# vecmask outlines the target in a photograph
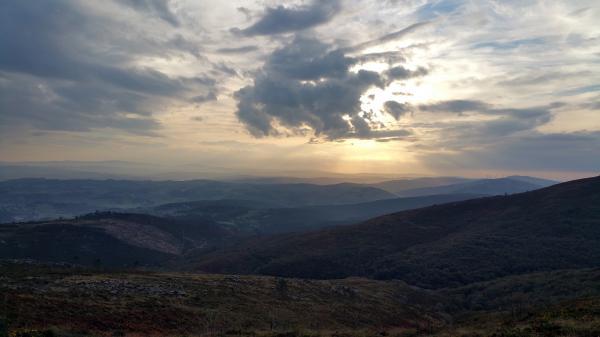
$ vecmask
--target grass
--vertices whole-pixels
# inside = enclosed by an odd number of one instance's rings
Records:
[[[96,272],[32,266],[18,267],[12,266],[3,269],[0,285],[1,317],[5,317],[12,332],[27,329],[44,330],[51,326],[61,331],[107,336],[118,333],[164,336],[195,335],[237,335],[276,334],[286,332],[314,334],[315,331],[326,332],[402,329],[419,329],[423,326],[443,325],[443,317],[432,309],[440,300],[436,295],[414,289],[399,281],[383,282],[356,278],[343,280],[321,281],[254,276],[203,275],[168,273],[144,273]]]
[[[596,337],[600,335],[600,294],[594,291],[598,286],[598,270],[569,271],[526,275],[475,284],[461,288],[433,291],[412,287],[400,281],[378,281],[359,278],[328,280],[285,279],[276,277],[170,273],[104,271],[35,264],[0,263],[0,337],[152,336],[295,337],[469,337],[524,337],[571,336]],[[557,290],[566,290],[578,288],[572,296],[587,295],[574,299],[566,293],[556,294]],[[511,306],[511,294],[515,288],[523,293]],[[530,290],[524,293],[521,285]]]

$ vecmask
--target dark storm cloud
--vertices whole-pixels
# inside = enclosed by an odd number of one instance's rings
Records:
[[[365,70],[353,72],[349,69],[359,61],[354,58],[346,56],[342,51],[312,38],[296,37],[292,42],[271,54],[260,72],[254,79],[254,83],[239,90],[235,95],[238,102],[237,116],[254,136],[259,137],[279,134],[278,129],[273,125],[277,123],[296,132],[302,132],[307,128],[312,129],[317,136],[323,136],[331,140],[346,138],[371,138],[399,136],[405,136],[408,132],[403,130],[395,131],[379,130],[379,123],[375,122],[370,113],[362,111],[360,98],[366,90],[372,87],[383,88],[388,80],[387,75]],[[399,117],[398,109],[389,111],[394,117]],[[397,106],[393,103],[389,103],[393,109]],[[389,135],[389,131],[400,134]]]
[[[137,10],[144,11],[153,15],[155,15],[166,22],[167,22],[173,26],[177,27],[181,24],[178,19],[171,9],[169,5],[171,1],[165,0],[117,0],[120,2],[133,8]]]
[[[190,52],[190,45],[179,35],[163,41],[150,40],[142,36],[138,38],[122,37],[123,24],[110,18],[96,16],[78,2],[62,0],[43,2],[24,0],[0,3],[0,43],[3,47],[0,53],[0,71],[2,91],[0,95],[0,120],[9,120],[13,123],[42,129],[63,130],[86,130],[99,127],[109,127],[139,132],[157,129],[159,124],[150,116],[164,106],[164,102],[173,99],[186,99],[214,91],[215,79],[205,77],[173,78],[153,69],[128,66],[136,56],[148,56]],[[151,9],[165,21],[164,2],[128,1],[130,5]]]
[[[280,6],[267,8],[263,16],[256,22],[248,28],[241,30],[236,30],[247,36],[262,35],[268,35],[284,33],[302,30],[328,22],[340,9],[340,5],[339,0],[314,0],[311,4],[307,5],[290,7]]]

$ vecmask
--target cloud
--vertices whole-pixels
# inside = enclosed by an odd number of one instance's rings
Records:
[[[47,81],[40,80],[32,81],[29,77],[13,75],[9,77],[0,76],[0,124],[10,125],[14,127],[23,126],[28,126],[43,130],[88,131],[92,128],[112,128],[145,135],[156,135],[155,131],[160,128],[160,124],[150,117],[154,107],[152,103],[142,98],[139,94],[91,83],[81,83],[73,84],[69,83],[55,84],[50,88]],[[95,93],[90,96],[89,92]]]
[[[466,118],[463,120],[457,120],[431,123],[420,126],[436,131],[439,140],[425,144],[420,144],[420,148],[435,152],[439,149],[455,151],[463,151],[474,148],[486,147],[502,142],[509,137],[519,137],[532,132],[537,128],[551,121],[553,116],[552,110],[564,107],[564,103],[554,103],[542,106],[523,108],[501,107],[488,103],[476,100],[450,100],[412,107],[420,113],[425,112],[437,114],[457,114]]]
[[[229,47],[225,48],[221,48],[217,50],[218,53],[227,54],[244,54],[256,51],[258,50],[258,46],[243,46],[241,47],[232,47],[234,48]]]
[[[181,26],[177,17],[171,10],[169,5],[170,1],[166,0],[118,0],[118,1],[135,9],[149,13],[156,16],[175,27]]]
[[[501,108],[488,103],[476,100],[450,100],[428,104],[424,104],[417,106],[420,111],[439,113],[455,113],[461,115],[467,112],[479,113],[481,115],[494,116],[498,118],[490,120],[485,120],[477,124],[476,129],[478,133],[486,134],[490,136],[499,135],[506,135],[513,132],[531,129],[545,124],[551,120],[551,110],[562,107],[565,104],[558,102],[544,106],[524,108]]]
[[[420,156],[427,165],[441,169],[462,169],[466,167],[475,170],[487,169],[494,170],[523,170],[556,171],[597,172],[600,165],[600,131],[580,131],[578,132],[550,133],[533,132],[519,137],[507,137],[494,144],[481,148],[450,153],[424,153]]]
[[[155,57],[167,54],[178,55],[190,52],[190,47],[181,36],[176,33],[162,40],[150,39],[141,36],[121,34],[126,24],[116,18],[94,12],[93,7],[86,7],[79,3],[62,0],[41,3],[26,1],[0,3],[0,20],[4,27],[0,32],[0,43],[7,52],[0,53],[0,111],[0,123],[7,122],[41,129],[79,131],[108,127],[139,133],[152,134],[161,126],[152,116],[175,100],[180,100],[193,102],[195,97],[208,95],[216,90],[216,80],[206,76],[173,77],[152,68],[133,65],[138,57]],[[174,21],[167,14],[167,4],[163,1],[126,1],[133,7],[148,10],[163,20]]]
[[[430,112],[442,112],[459,113],[477,111],[485,111],[489,109],[490,105],[486,103],[480,101],[470,100],[451,100],[447,101],[439,102],[431,104],[423,104],[419,106],[419,110]]]
[[[423,19],[428,19],[438,17],[438,16],[451,14],[456,11],[465,4],[460,0],[437,0],[435,1],[430,1],[419,7],[416,13],[417,16]]]
[[[246,29],[236,31],[248,36],[263,35],[269,35],[285,33],[303,30],[309,28],[328,22],[333,16],[339,12],[340,8],[339,0],[314,0],[311,4],[307,5],[289,7],[281,6],[267,8],[263,16],[256,22]]]
[[[240,121],[244,123],[252,135],[259,137],[280,135],[285,132],[278,125],[294,133],[304,134],[310,130],[317,136],[333,140],[348,138],[369,138],[406,136],[408,131],[402,130],[386,130],[381,128],[381,123],[374,118],[373,113],[362,111],[360,98],[370,88],[375,87],[384,88],[391,74],[397,75],[398,69],[385,73],[361,70],[355,72],[350,70],[360,60],[345,55],[343,51],[316,39],[297,36],[288,44],[272,53],[251,85],[245,87],[235,93],[238,104],[236,113]],[[402,114],[399,103],[392,102],[387,104],[386,112],[397,118]],[[423,71],[419,70],[412,74],[404,74],[403,77],[421,75]]]
[[[401,118],[404,115],[411,112],[412,110],[411,106],[409,104],[396,102],[397,101],[386,101],[384,104],[384,108],[387,113],[391,115],[397,120]]]
[[[209,92],[208,94],[195,96],[191,98],[191,101],[195,103],[202,103],[206,102],[213,101],[217,100],[217,96],[215,92]]]
[[[581,107],[585,109],[594,110],[600,110],[600,101],[596,101],[598,102],[590,102],[581,104]]]
[[[384,52],[380,52],[363,54],[355,56],[357,60],[358,60],[362,63],[375,62],[381,61],[391,65],[399,63],[403,63],[406,62],[406,58],[403,52],[399,51],[388,51]],[[350,50],[349,48],[344,50]]]
[[[356,63],[355,59],[345,56],[343,52],[339,50],[330,50],[330,46],[315,39],[309,38],[297,37],[292,43],[280,49],[274,51],[270,56],[264,68],[265,71],[271,74],[277,74],[287,78],[299,80],[317,80],[321,78],[341,78],[347,76],[349,71],[350,66]]]
[[[390,82],[398,80],[403,80],[411,78],[426,76],[429,72],[426,68],[420,67],[415,70],[411,70],[406,68],[402,66],[397,66],[389,69],[385,72],[389,81]]]
[[[418,22],[402,29],[365,42],[346,48],[345,52],[346,51],[359,51],[393,41],[398,40],[425,27],[429,26],[432,23],[429,21],[421,21],[423,22]]]

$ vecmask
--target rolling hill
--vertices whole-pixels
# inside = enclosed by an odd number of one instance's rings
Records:
[[[147,213],[189,223],[213,223],[242,233],[264,235],[279,233],[298,232],[319,229],[332,226],[352,224],[385,214],[438,204],[475,198],[480,195],[463,194],[386,199],[363,203],[342,205],[325,205],[288,208],[274,208],[265,203],[246,200],[231,200],[201,201],[167,204],[145,209],[134,209],[133,211],[139,213]]]
[[[165,266],[195,251],[205,251],[232,245],[244,238],[277,233],[297,232],[356,222],[378,215],[410,208],[472,198],[472,195],[445,195],[423,197],[390,199],[361,204],[317,206],[294,208],[268,208],[269,204],[255,201],[233,200],[202,201],[162,205],[148,210],[155,215],[132,213],[99,212],[73,218],[23,223],[0,224],[0,258],[25,259],[53,262],[65,262],[86,265],[101,264],[108,267]]]
[[[40,261],[72,263],[81,265],[125,268],[142,267],[164,267],[193,249],[209,249],[233,242],[238,235],[222,227],[211,224],[199,223],[192,224],[141,214],[97,213],[71,219],[9,224],[0,224],[0,259],[24,259]]]
[[[284,235],[258,240],[251,240],[242,245],[194,257],[188,264],[192,270],[228,273],[257,274],[325,279],[353,276],[364,276],[381,279],[401,279],[413,284],[430,288],[454,286],[506,276],[554,269],[594,267],[600,265],[600,176],[560,184],[534,191],[507,196],[489,197],[434,206],[382,216],[359,224],[303,234]]]
[[[347,183],[330,185],[296,184],[258,184],[225,182],[206,180],[180,181],[91,180],[22,179],[17,180],[0,181],[0,222],[39,220],[73,216],[93,212],[97,210],[108,210],[119,208],[149,207],[167,203],[204,200],[239,199],[268,203],[273,207],[293,207],[315,205],[343,204],[365,202],[393,198],[397,196],[383,190],[364,185]]]
[[[429,187],[424,187],[399,190],[396,194],[402,196],[417,196],[447,194],[466,194],[499,195],[519,193],[535,190],[541,188],[551,186],[557,182],[538,178],[521,176],[512,176],[510,177],[491,179],[482,179],[449,184],[443,185],[441,184]]]
[[[473,180],[471,179],[456,177],[423,177],[421,178],[405,179],[391,180],[379,182],[380,183],[371,184],[371,186],[382,189],[395,194],[402,195],[403,191],[416,189],[450,185],[468,182]]]

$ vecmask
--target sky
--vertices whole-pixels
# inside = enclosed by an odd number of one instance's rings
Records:
[[[0,0],[0,162],[79,160],[84,161],[122,160],[150,164],[233,172],[318,172],[423,175],[497,176],[517,173],[565,179],[600,173],[600,19],[600,4],[594,0],[585,1],[335,0],[308,1],[118,0],[96,1],[56,0]]]

